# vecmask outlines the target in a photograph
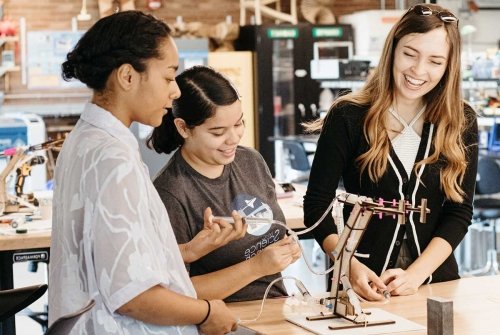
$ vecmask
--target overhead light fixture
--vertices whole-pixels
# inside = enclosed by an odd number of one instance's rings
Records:
[[[161,0],[148,0],[148,8],[151,10],[156,10],[160,8],[161,6]]]

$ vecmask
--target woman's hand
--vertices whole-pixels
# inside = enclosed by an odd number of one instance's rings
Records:
[[[422,253],[406,270],[398,269],[390,269],[385,271],[381,276],[381,278],[387,285],[388,290],[394,295],[410,295],[416,293],[418,289],[425,281],[451,254],[453,250],[449,242],[439,237],[434,237]]]
[[[210,207],[207,207],[204,213],[204,227],[190,242],[179,245],[183,259],[185,263],[191,263],[211,252],[225,245],[231,241],[240,239],[245,236],[247,228],[247,224],[243,224],[241,217],[236,211],[233,211],[232,216],[234,220],[234,225],[223,220],[214,220]]]
[[[387,285],[387,290],[393,295],[410,295],[415,294],[420,286],[425,280],[425,278],[421,278],[418,276],[414,275],[410,269],[406,270],[406,271],[400,268],[394,269],[389,269],[384,272],[380,277],[383,282]]]
[[[363,298],[370,301],[384,300],[383,292],[388,289],[387,288],[383,281],[376,274],[365,265],[357,260],[354,256],[351,261],[350,281],[353,288],[355,292]]]
[[[268,246],[253,258],[253,261],[256,262],[261,276],[271,275],[279,272],[285,269],[289,265],[299,259],[301,255],[301,250],[297,243],[291,236],[287,236],[287,237]]]
[[[229,310],[222,300],[212,300],[209,302],[211,307],[210,314],[206,321],[200,326],[201,333],[205,335],[220,335],[225,334],[231,331],[236,331],[238,324],[238,319],[231,310]]]

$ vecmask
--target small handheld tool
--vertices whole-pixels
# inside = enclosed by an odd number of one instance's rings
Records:
[[[46,160],[44,156],[36,156],[32,158],[23,163],[20,167],[16,169],[16,184],[15,189],[17,197],[18,196],[22,196],[23,192],[23,189],[26,177],[31,175],[31,171],[33,166],[35,165],[44,164]]]

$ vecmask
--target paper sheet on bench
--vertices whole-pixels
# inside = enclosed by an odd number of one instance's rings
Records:
[[[397,323],[388,325],[381,325],[358,328],[342,329],[333,330],[328,328],[329,325],[334,324],[350,324],[352,323],[342,318],[311,321],[306,320],[306,315],[286,315],[285,319],[292,323],[316,334],[323,335],[331,334],[334,335],[372,335],[423,330],[426,328],[419,324],[378,308],[364,309],[372,313],[369,317],[369,319],[380,320],[393,320]]]

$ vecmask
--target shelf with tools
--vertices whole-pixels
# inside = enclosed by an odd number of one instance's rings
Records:
[[[4,90],[8,91],[10,86],[9,73],[14,72],[19,72],[21,67],[15,64],[15,52],[14,47],[11,49],[6,47],[7,45],[12,44],[19,42],[19,36],[0,36],[1,63],[0,68],[0,78],[4,78]]]

